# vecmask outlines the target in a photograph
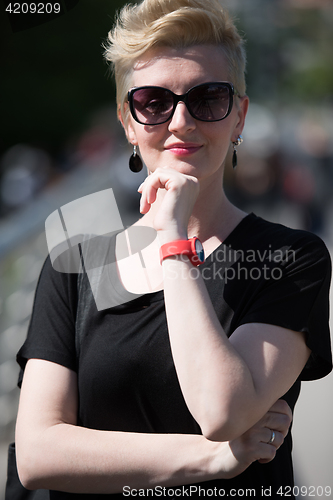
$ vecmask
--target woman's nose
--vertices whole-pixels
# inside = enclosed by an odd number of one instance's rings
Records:
[[[195,129],[196,125],[196,121],[191,115],[188,110],[186,105],[184,102],[180,101],[177,105],[174,113],[169,124],[169,130],[172,132],[182,132],[186,131],[187,132]]]

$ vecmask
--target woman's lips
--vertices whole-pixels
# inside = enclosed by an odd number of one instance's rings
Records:
[[[191,143],[176,143],[166,147],[166,151],[167,150],[176,155],[181,156],[185,156],[193,154],[202,148],[202,145],[195,144]]]

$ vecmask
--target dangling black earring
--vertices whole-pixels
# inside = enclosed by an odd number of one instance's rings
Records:
[[[138,146],[134,145],[132,155],[130,156],[129,163],[129,167],[131,171],[137,173],[141,171],[143,167],[142,161],[136,150]]]
[[[240,145],[243,141],[243,138],[240,134],[235,142],[233,142],[233,148],[232,165],[233,169],[236,168],[237,164],[237,152],[236,147]]]

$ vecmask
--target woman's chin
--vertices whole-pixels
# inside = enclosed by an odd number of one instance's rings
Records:
[[[192,163],[189,158],[185,159],[186,158],[182,159],[178,159],[170,161],[166,164],[165,165],[164,163],[162,168],[169,168],[186,175],[190,175],[196,177],[201,174],[200,173],[201,168],[192,161]],[[155,164],[153,168],[151,168],[147,167],[150,172],[154,172],[157,168]]]

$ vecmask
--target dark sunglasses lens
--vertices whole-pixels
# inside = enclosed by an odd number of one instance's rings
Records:
[[[143,124],[152,125],[158,124],[167,121],[172,113],[174,103],[172,94],[167,89],[153,88],[138,88],[132,95],[134,109],[138,120]]]
[[[231,94],[229,86],[217,83],[215,84],[206,84],[198,86],[191,91],[188,96],[188,102],[192,113],[198,120],[205,121],[217,121],[223,119],[228,114],[230,103],[230,96]]]

